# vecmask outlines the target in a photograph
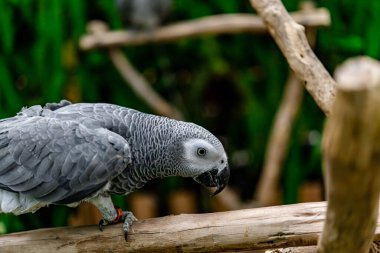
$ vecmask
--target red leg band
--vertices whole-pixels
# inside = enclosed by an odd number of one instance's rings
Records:
[[[118,223],[121,219],[123,215],[123,212],[121,208],[115,206],[115,208],[117,212],[117,216],[115,220],[114,219],[113,223]]]

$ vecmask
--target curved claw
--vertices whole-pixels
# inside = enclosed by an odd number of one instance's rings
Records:
[[[137,220],[137,219],[133,214],[132,212],[128,211],[124,211],[123,214],[124,223],[123,226],[125,240],[127,241],[128,237],[128,233],[130,228],[135,220],[136,222]]]
[[[103,219],[102,218],[99,222],[98,226],[100,231],[103,232],[104,226],[106,226],[108,223]]]

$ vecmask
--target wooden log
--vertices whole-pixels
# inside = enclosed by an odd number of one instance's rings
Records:
[[[260,34],[268,32],[260,17],[250,14],[220,14],[201,18],[193,20],[181,22],[160,27],[149,33],[142,32],[138,33],[136,32],[118,31],[108,32],[102,36],[98,36],[91,33],[83,36],[80,40],[80,46],[82,50],[91,50],[103,47],[125,46],[140,45],[150,43],[165,42],[194,37],[209,35],[225,34],[250,33]],[[304,25],[311,26],[327,26],[331,23],[328,9],[320,8],[312,12],[306,14],[302,11],[293,13],[292,15],[296,21]]]
[[[333,252],[337,253],[344,252],[367,253],[370,249],[378,215],[378,208],[380,185],[380,63],[365,57],[358,57],[343,64],[337,71],[337,80],[339,84],[335,103],[333,109],[333,115],[329,119],[326,125],[323,138],[323,155],[327,193],[327,198],[329,202],[324,230],[318,248],[318,252]]]
[[[41,253],[60,252],[70,253],[77,252],[207,252],[237,251],[298,246],[317,245],[318,234],[322,231],[326,203],[321,202],[272,207],[204,214],[183,214],[143,220],[135,222],[128,236],[128,242],[125,242],[121,224],[106,227],[102,233],[96,226],[53,228],[36,230],[4,235],[0,236],[0,252],[4,253],[13,252],[37,252]]]
[[[315,246],[322,231],[326,208],[326,202],[307,203],[224,212],[201,214],[188,214],[174,215],[158,218],[153,218],[135,222],[128,237],[129,241],[125,242],[121,224],[107,226],[104,231],[100,232],[97,226],[50,228],[4,235],[0,236],[0,253],[25,252],[29,253],[36,252],[42,253],[59,252],[71,253],[82,252],[127,252],[131,253],[138,252],[216,252],[257,250],[294,247]],[[377,224],[376,234],[374,240],[380,241],[380,224]]]

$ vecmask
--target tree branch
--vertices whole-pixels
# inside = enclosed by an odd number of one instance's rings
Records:
[[[376,226],[380,188],[380,115],[379,111],[380,105],[380,63],[367,57],[358,57],[344,63],[336,72],[339,85],[333,109],[333,116],[329,118],[325,129],[322,143],[327,195],[329,202],[324,230],[318,248],[318,252],[346,252],[350,248],[350,252],[365,253],[369,251]]]
[[[134,223],[128,236],[128,243],[125,242],[121,224],[106,227],[104,231],[100,232],[97,226],[53,228],[30,231],[0,236],[0,247],[2,252],[81,252],[85,250],[92,252],[211,252],[275,248],[291,246],[313,245],[317,244],[317,235],[321,232],[326,204],[322,202],[242,210],[216,213],[175,215],[138,221]]]
[[[63,252],[67,253],[76,252],[126,252],[130,253],[139,252],[214,252],[255,250],[316,245],[319,236],[322,230],[326,207],[326,202],[316,202],[291,205],[204,214],[187,214],[175,215],[138,221],[134,223],[128,237],[128,242],[125,242],[121,224],[106,227],[104,231],[100,232],[97,226],[49,228],[10,234],[0,236],[0,246],[1,252]],[[374,241],[380,241],[380,224],[378,224]]]
[[[301,106],[304,92],[302,84],[291,70],[288,79],[285,85],[285,90],[273,123],[272,129],[265,156],[263,169],[256,191],[256,199],[260,206],[265,206],[276,205],[280,203],[279,184],[283,162],[287,154],[289,140],[294,122]],[[308,41],[313,48],[315,46],[316,28],[312,27],[307,27],[306,34]],[[312,12],[316,9],[312,2],[302,2],[301,9],[305,12]]]
[[[97,36],[93,34],[84,35],[80,40],[80,46],[82,50],[91,50],[104,47],[140,45],[150,43],[176,41],[180,39],[203,36],[206,35],[229,34],[241,33],[245,32],[252,33],[266,33],[267,31],[260,17],[250,14],[221,14],[178,23],[160,27],[149,33],[142,32],[140,33],[135,32],[119,31],[108,32],[102,36]],[[330,22],[329,12],[324,8],[320,8],[311,13],[295,12],[292,15],[296,21],[308,26],[328,26]]]
[[[296,74],[299,79],[303,82],[306,88],[321,109],[325,114],[329,115],[335,95],[336,89],[335,91],[336,84],[330,75],[319,60],[315,55],[309,45],[304,31],[304,27],[296,23],[294,19],[288,13],[280,0],[251,0],[251,3],[263,19],[270,33],[286,58],[290,66]]]

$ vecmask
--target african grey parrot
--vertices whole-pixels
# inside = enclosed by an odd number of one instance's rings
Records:
[[[84,200],[92,203],[101,211],[103,218],[98,225],[101,231],[106,224],[113,224],[124,220],[124,231],[126,236],[131,223],[136,219],[131,212],[123,211],[113,205],[110,194],[127,194],[140,188],[151,179],[172,176],[192,177],[197,182],[208,187],[216,187],[215,195],[224,189],[229,179],[230,173],[226,153],[220,141],[206,129],[194,124],[152,115],[115,105],[100,103],[84,103],[72,104],[64,99],[60,103],[47,104],[43,107],[36,105],[29,108],[25,108],[14,117],[0,120],[0,213],[13,213],[17,215],[34,211],[50,204],[59,204],[75,206]]]
[[[126,24],[131,25],[133,29],[140,30],[152,30],[160,25],[164,18],[169,14],[171,7],[171,0],[117,0],[117,5],[123,20]]]

